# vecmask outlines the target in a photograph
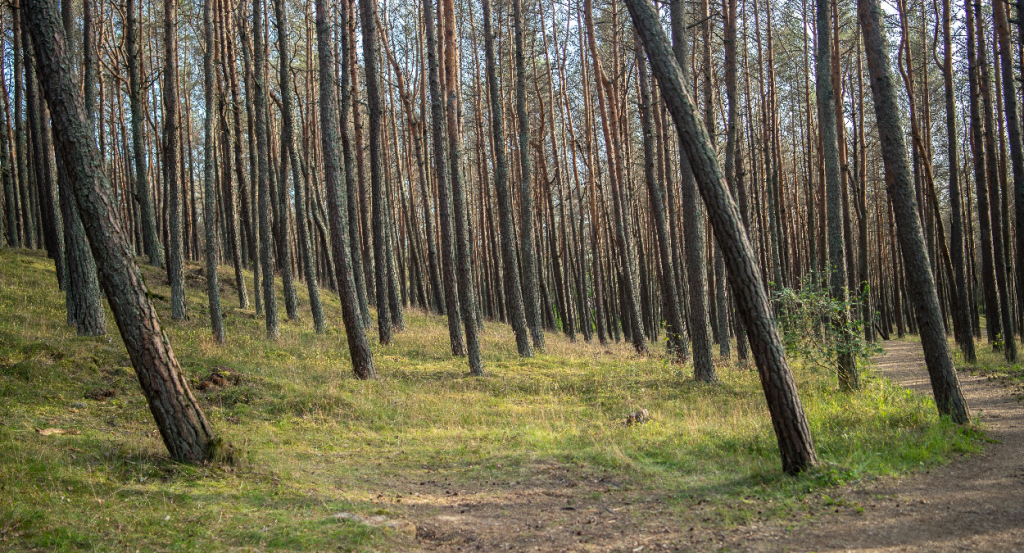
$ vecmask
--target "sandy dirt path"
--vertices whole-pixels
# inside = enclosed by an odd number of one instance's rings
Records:
[[[883,479],[863,486],[841,489],[839,495],[848,504],[861,504],[863,513],[840,508],[840,513],[824,515],[796,531],[752,536],[746,540],[732,541],[732,547],[741,550],[774,551],[940,552],[965,551],[1005,552],[1024,551],[1024,406],[1001,385],[985,376],[974,376],[960,372],[961,385],[973,415],[981,419],[990,441],[983,452],[955,460],[949,464],[897,479]],[[932,394],[920,342],[891,341],[884,344],[886,354],[875,361],[888,378],[922,394]]]

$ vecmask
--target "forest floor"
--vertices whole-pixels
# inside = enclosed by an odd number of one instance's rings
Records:
[[[493,491],[484,487],[463,491],[442,514],[411,506],[408,513],[420,523],[420,543],[427,549],[447,550],[642,551],[677,550],[714,551],[883,551],[916,552],[971,551],[1024,551],[1024,408],[1020,401],[1021,386],[1012,379],[985,374],[961,374],[960,380],[974,417],[984,422],[986,447],[981,454],[959,456],[953,462],[897,477],[885,477],[829,490],[805,500],[809,516],[798,519],[770,519],[728,528],[711,526],[679,527],[674,517],[659,516],[658,497],[613,490],[598,480],[569,481],[555,469],[529,486]],[[882,344],[886,352],[874,361],[885,377],[928,397],[931,389],[919,341],[889,341]],[[600,501],[578,501],[593,489],[604,493]],[[634,513],[631,517],[619,515],[620,509]],[[577,505],[566,513],[564,505]]]
[[[486,377],[468,377],[464,359],[451,357],[445,318],[411,309],[392,346],[381,346],[370,332],[379,380],[365,383],[352,377],[336,295],[323,293],[329,327],[323,335],[313,332],[303,285],[299,287],[300,318],[281,322],[281,339],[267,341],[263,321],[252,309],[239,309],[231,268],[219,268],[228,346],[217,346],[210,337],[203,269],[189,262],[185,269],[190,319],[171,321],[166,273],[148,266],[141,267],[176,355],[215,431],[235,448],[234,463],[190,466],[169,461],[108,310],[108,335],[79,338],[65,323],[64,295],[57,289],[53,264],[39,252],[0,250],[0,551],[623,551],[818,550],[871,516],[871,530],[909,538],[916,535],[895,525],[897,513],[946,505],[912,489],[948,489],[952,496],[968,494],[950,487],[970,473],[982,477],[974,496],[1020,497],[1021,464],[985,470],[989,457],[1006,460],[1021,444],[1002,434],[1020,421],[996,401],[1010,395],[995,386],[990,405],[976,394],[982,385],[964,375],[969,402],[989,433],[976,424],[959,427],[939,418],[931,399],[903,388],[890,360],[920,380],[925,374],[912,342],[887,343],[891,354],[863,371],[863,391],[840,393],[833,369],[791,360],[794,373],[822,465],[794,478],[783,474],[757,374],[752,367],[715,358],[720,382],[712,387],[692,382],[689,368],[668,364],[661,342],[639,357],[626,343],[590,344],[549,331],[546,352],[520,359],[509,327],[489,320],[481,333]],[[966,544],[999,551],[1020,547],[1020,513],[986,498],[965,500],[955,525],[934,519],[946,531],[976,532],[983,522],[999,529]],[[976,369],[1012,370],[990,353]],[[648,409],[651,422],[629,426],[627,414]]]
[[[881,478],[869,484],[843,487],[829,493],[836,505],[857,505],[857,511],[838,508],[793,532],[752,532],[745,537],[743,527],[732,534],[725,544],[736,549],[763,551],[863,551],[922,552],[971,551],[1024,551],[1024,406],[1021,402],[1021,387],[1017,379],[981,370],[971,374],[961,371],[960,383],[973,415],[983,422],[987,444],[982,453],[958,458],[951,463],[902,477]],[[919,342],[895,341],[884,343],[886,354],[875,361],[886,377],[923,395],[931,395],[931,388]]]

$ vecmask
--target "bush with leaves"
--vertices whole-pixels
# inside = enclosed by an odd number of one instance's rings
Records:
[[[832,298],[827,287],[821,284],[826,281],[821,273],[813,273],[803,278],[798,288],[780,288],[773,294],[773,302],[787,355],[800,358],[810,367],[828,369],[835,367],[841,353],[852,353],[859,365],[883,350],[877,344],[865,341],[863,337],[863,326],[866,322],[854,316],[860,312],[860,299],[848,294],[846,301]],[[847,323],[841,326],[833,324],[833,320],[843,320]]]

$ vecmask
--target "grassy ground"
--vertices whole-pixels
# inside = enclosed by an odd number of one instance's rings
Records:
[[[721,363],[718,386],[695,385],[688,368],[667,364],[660,355],[636,357],[625,344],[602,347],[547,335],[548,352],[530,359],[518,359],[510,328],[489,321],[481,335],[487,377],[468,378],[465,360],[450,358],[445,319],[415,311],[406,312],[407,327],[388,348],[372,344],[380,380],[364,383],[352,377],[337,298],[324,293],[331,328],[316,336],[307,310],[298,322],[283,322],[278,342],[265,340],[263,322],[250,310],[239,310],[231,272],[222,267],[221,277],[228,345],[218,347],[209,337],[204,278],[197,265],[186,266],[190,321],[170,321],[166,276],[147,267],[145,273],[177,355],[195,388],[215,370],[239,375],[238,383],[196,392],[216,431],[237,448],[235,465],[185,466],[169,461],[108,311],[109,336],[82,339],[66,326],[63,296],[57,289],[52,262],[33,252],[0,251],[0,549],[93,550],[384,550],[410,547],[405,537],[332,517],[340,511],[401,517],[400,503],[375,501],[399,480],[446,480],[458,483],[529,480],[540,465],[562,467],[570,472],[607,474],[631,489],[663,491],[681,521],[696,502],[717,506],[697,523],[722,527],[756,518],[787,517],[811,494],[838,483],[940,463],[953,453],[976,450],[975,432],[938,419],[933,403],[867,373],[865,391],[840,394],[833,374],[793,366],[823,466],[797,478],[782,475],[776,444],[755,371]],[[654,421],[640,426],[624,426],[626,414],[648,408]],[[46,427],[67,430],[66,434],[40,435]]]

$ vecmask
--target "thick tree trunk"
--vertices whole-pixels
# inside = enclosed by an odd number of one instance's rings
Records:
[[[90,246],[98,265],[100,279],[141,385],[165,443],[173,459],[184,462],[200,462],[210,457],[215,445],[212,429],[191,392],[160,323],[116,212],[110,209],[114,205],[110,184],[101,169],[102,162],[88,127],[79,88],[73,77],[73,69],[55,5],[52,0],[25,0],[31,32],[35,38],[40,59],[41,77],[50,106],[57,148],[69,173]]]
[[[634,23],[642,39],[667,104],[673,116],[686,157],[690,162],[729,271],[740,314],[744,319],[767,401],[782,458],[783,471],[795,474],[816,465],[817,461],[806,417],[800,401],[795,382],[785,357],[784,349],[771,315],[767,294],[760,278],[754,252],[746,236],[739,211],[729,192],[706,131],[695,113],[693,102],[683,83],[683,75],[659,20],[658,12],[648,0],[626,0]]]
[[[858,0],[858,14],[862,30],[886,174],[887,189],[895,214],[911,298],[913,302],[936,404],[940,414],[949,415],[958,425],[969,421],[968,407],[961,391],[945,335],[935,287],[916,205],[895,88],[887,47],[880,21],[882,8],[873,0]]]

